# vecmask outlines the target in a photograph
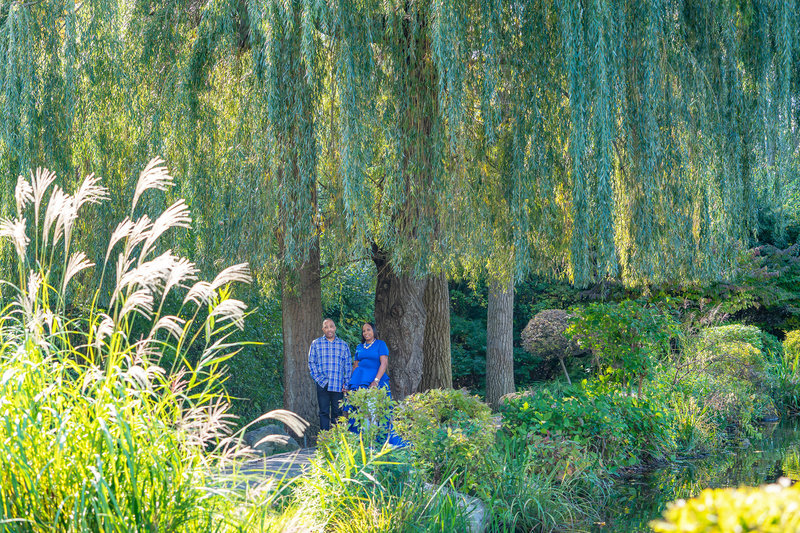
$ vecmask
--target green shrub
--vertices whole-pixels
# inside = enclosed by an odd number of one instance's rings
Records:
[[[641,398],[644,381],[650,378],[657,362],[671,352],[671,340],[678,336],[678,326],[671,316],[657,307],[635,301],[626,300],[617,304],[593,303],[582,309],[575,310],[575,317],[566,332],[583,348],[591,350],[598,373],[630,389],[635,385]]]
[[[794,330],[787,333],[783,343],[785,361],[786,365],[793,375],[800,375],[800,330]]]
[[[353,408],[348,411],[348,418],[354,422],[362,434],[364,442],[373,445],[377,442],[383,443],[386,439],[389,431],[391,414],[396,404],[387,394],[384,388],[362,388],[347,393],[346,401]]]
[[[660,457],[672,451],[674,444],[670,424],[664,409],[659,403],[622,394],[585,382],[577,386],[567,387],[561,390],[548,388],[507,397],[500,409],[503,419],[503,429],[506,434],[532,442],[537,436],[544,435],[553,439],[575,442],[593,452],[604,467],[612,468],[616,465],[630,465],[651,457]]]
[[[705,328],[689,344],[685,354],[685,372],[682,379],[704,381],[704,386],[692,392],[703,405],[713,410],[720,419],[720,423],[752,433],[756,431],[753,425],[759,418],[776,416],[777,410],[773,398],[779,386],[779,375],[777,361],[768,360],[762,350],[765,345],[774,350],[774,344],[756,327],[734,324],[724,326]]]
[[[763,346],[762,339],[762,333],[760,329],[754,326],[750,326],[739,324],[729,324],[727,325],[704,328],[700,333],[700,338],[710,346],[726,343],[748,343],[760,352]]]
[[[789,487],[787,482],[758,488],[750,488],[705,490],[697,497],[672,503],[664,513],[662,519],[649,523],[656,533],[676,532],[689,533],[733,533],[746,532],[779,533],[800,530],[800,490],[796,487]]]
[[[451,476],[457,489],[468,490],[475,485],[484,465],[484,461],[493,444],[496,430],[492,421],[490,408],[475,397],[459,391],[434,389],[409,396],[395,410],[395,429],[402,438],[413,445],[411,451],[415,465],[435,484]]]

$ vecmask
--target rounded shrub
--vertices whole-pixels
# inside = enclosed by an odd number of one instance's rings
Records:
[[[432,389],[428,391],[412,395],[401,402],[395,412],[395,429],[402,438],[412,444],[412,455],[414,463],[433,483],[437,483],[451,475],[456,486],[468,489],[474,485],[489,452],[494,443],[496,429],[492,421],[490,408],[477,397],[455,390]]]
[[[566,311],[558,309],[552,309],[539,312],[531,319],[521,333],[522,347],[529,353],[546,361],[553,361],[558,360],[568,383],[572,383],[564,362],[565,359],[582,353],[577,343],[565,334],[569,324],[570,315]]]

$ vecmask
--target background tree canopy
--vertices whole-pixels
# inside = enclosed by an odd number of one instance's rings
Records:
[[[309,340],[317,335],[323,311],[322,285],[375,265],[375,316],[396,357],[390,370],[402,393],[450,383],[450,323],[446,279],[490,280],[491,294],[513,294],[513,283],[534,274],[565,279],[579,288],[597,282],[619,281],[629,285],[703,282],[734,277],[740,252],[763,239],[781,246],[796,240],[798,223],[798,120],[800,116],[800,2],[767,0],[718,1],[684,0],[359,1],[319,0],[91,0],[1,0],[0,5],[0,167],[4,176],[3,209],[11,214],[15,178],[40,164],[56,171],[64,185],[94,171],[112,191],[112,200],[79,235],[101,261],[102,249],[92,244],[124,211],[138,170],[155,154],[166,158],[179,184],[171,195],[185,197],[194,214],[195,225],[168,244],[207,269],[240,260],[251,263],[257,280],[248,299],[259,309],[259,339],[274,339],[280,296],[283,337],[252,357],[251,373],[266,373],[265,352],[283,344],[284,403],[309,417],[315,407],[299,399],[311,385],[302,367]],[[138,210],[164,207],[157,196],[144,198]],[[510,337],[499,335],[498,353],[510,351]],[[2,269],[12,271],[12,253],[5,249]],[[509,309],[514,300],[497,298],[496,309]],[[369,318],[370,306],[354,313]]]

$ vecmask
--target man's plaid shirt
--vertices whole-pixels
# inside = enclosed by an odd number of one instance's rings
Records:
[[[309,366],[312,377],[318,385],[330,391],[340,392],[345,384],[349,382],[352,369],[351,351],[348,345],[338,337],[330,342],[323,336],[311,342],[308,358]]]

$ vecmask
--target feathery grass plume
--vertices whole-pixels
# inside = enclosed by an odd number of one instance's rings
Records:
[[[15,190],[15,203],[18,218],[21,218],[21,213],[29,203],[33,202],[34,199],[32,186],[19,174]]]
[[[140,288],[127,295],[124,299],[118,318],[115,322],[119,324],[127,317],[129,313],[138,313],[148,319],[152,318],[153,312],[153,297],[151,292],[145,288]]]
[[[87,258],[84,252],[76,252],[69,257],[61,288],[62,293],[64,293],[69,282],[73,277],[85,269],[93,267],[94,263],[90,262]]]
[[[108,199],[109,195],[108,189],[100,185],[100,178],[96,176],[92,173],[85,177],[83,181],[74,195],[75,209],[78,210],[85,204],[98,204]]]
[[[34,218],[34,222],[38,227],[42,201],[47,190],[54,181],[56,177],[56,174],[46,169],[37,168],[35,174],[32,170],[31,175],[32,190],[35,216]]]
[[[310,425],[307,421],[295,413],[291,411],[280,409],[267,412],[255,419],[251,424],[255,424],[262,421],[270,419],[279,421],[286,425],[291,431],[299,435],[303,435],[305,431]]]
[[[140,175],[135,189],[132,202],[131,213],[134,211],[142,194],[147,190],[154,189],[164,191],[173,184],[173,178],[169,174],[163,160],[158,157],[154,157],[146,166]]]
[[[187,259],[178,257],[173,264],[164,283],[163,298],[175,287],[186,288],[185,282],[189,281],[193,281],[197,279],[198,270],[192,262]]]
[[[58,186],[56,186],[47,204],[43,223],[42,238],[42,248],[47,250],[51,228],[53,228],[52,245],[54,247],[58,244],[63,232],[64,224],[65,219],[70,219],[76,215],[72,203],[72,198],[67,194]],[[40,262],[44,259],[40,257]]]
[[[211,283],[202,280],[195,283],[190,289],[184,299],[184,303],[192,302],[199,306],[207,304],[213,296],[214,292]]]
[[[229,283],[235,282],[246,283],[250,283],[252,279],[248,263],[243,263],[228,267],[219,273],[215,278],[211,284],[211,289],[216,290]]]
[[[181,339],[185,332],[186,321],[179,317],[167,315],[168,316],[161,316],[154,325],[149,336],[151,339],[156,335],[158,331],[164,330],[172,337],[176,340]]]
[[[188,208],[182,198],[168,207],[155,221],[149,231],[143,245],[139,258],[140,262],[144,260],[149,254],[154,243],[169,229],[179,227],[188,228],[191,222]]]
[[[244,326],[244,318],[247,305],[240,301],[231,299],[227,299],[214,306],[210,314],[211,317],[219,318],[221,320],[228,320],[236,326],[239,330],[243,330]]]
[[[143,287],[150,291],[151,295],[158,294],[169,276],[173,266],[177,263],[178,259],[168,250],[159,256],[149,261],[141,263],[136,267],[130,270],[124,271],[118,280],[111,301],[112,305],[121,294],[130,289],[137,287]]]
[[[30,241],[26,233],[26,221],[23,217],[12,220],[3,218],[0,221],[0,238],[5,237],[10,239],[20,260],[24,258],[28,245]]]

